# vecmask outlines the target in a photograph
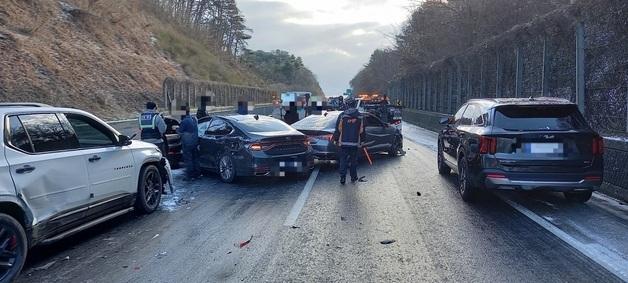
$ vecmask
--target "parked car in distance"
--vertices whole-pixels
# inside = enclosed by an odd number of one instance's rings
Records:
[[[233,182],[238,176],[284,176],[288,173],[307,174],[313,167],[314,163],[311,147],[307,137],[282,121],[271,117],[258,115],[235,115],[233,116],[214,116],[201,119],[199,123],[200,162],[203,169],[217,172],[222,181],[228,183]]]
[[[24,264],[29,247],[56,241],[136,209],[142,213],[151,213],[159,206],[163,187],[171,175],[167,160],[160,153],[155,145],[138,141],[133,141],[91,114],[78,110],[25,104],[20,105],[0,106],[0,116],[4,122],[0,126],[3,137],[2,150],[3,154],[0,158],[0,254],[0,282],[8,282],[17,276]]]
[[[452,170],[458,174],[460,194],[465,201],[472,200],[478,189],[545,190],[563,192],[568,201],[585,202],[591,198],[592,192],[602,184],[603,174],[603,157],[604,145],[602,137],[590,128],[576,105],[566,100],[553,98],[532,98],[526,99],[500,98],[498,99],[474,99],[465,103],[453,117],[445,118],[440,122],[446,126],[440,133],[438,139],[438,169],[440,174],[449,174]]]
[[[340,111],[332,111],[319,115],[311,115],[299,121],[291,126],[309,137],[314,153],[315,158],[319,160],[336,160],[337,149],[332,140],[337,120],[342,112]],[[369,152],[374,153],[386,152],[393,156],[397,156],[399,152],[403,149],[403,137],[400,129],[383,122],[379,118],[372,114],[368,113],[362,113],[365,125],[365,143]]]

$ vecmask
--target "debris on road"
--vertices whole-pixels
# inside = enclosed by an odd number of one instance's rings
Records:
[[[227,254],[231,254],[232,252],[233,251],[229,251],[228,253],[227,251]]]
[[[416,191],[417,196],[421,196],[421,193],[417,191],[417,193]]]
[[[253,235],[251,235],[250,239],[246,241],[240,242],[239,247],[240,248],[242,248],[248,245],[252,241],[253,237]]]
[[[39,271],[46,270],[56,263],[56,261],[52,261],[42,266],[34,268],[35,271]]]
[[[366,178],[365,180],[366,176],[363,176],[359,178],[358,181],[359,182],[367,182]]]
[[[128,265],[124,265],[121,267],[125,268],[128,268]]]
[[[340,217],[341,221],[346,221],[346,218],[342,216],[341,215],[341,219]]]
[[[67,256],[63,259],[67,261],[70,260],[70,256]]]
[[[379,243],[386,245],[391,244],[396,242],[396,240],[392,239],[388,240],[379,241],[381,242]]]
[[[160,258],[167,255],[167,252],[160,252],[160,253],[155,255],[155,257]]]
[[[293,229],[297,229],[301,228],[301,227],[293,225],[289,228]]]
[[[156,235],[151,238],[154,239],[160,236],[160,234],[154,234]]]

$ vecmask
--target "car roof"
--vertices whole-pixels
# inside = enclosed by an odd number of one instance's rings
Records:
[[[476,103],[481,104],[488,107],[492,107],[508,105],[576,105],[570,101],[566,99],[550,97],[531,97],[529,98],[494,98],[472,99],[466,103]]]
[[[0,114],[5,115],[3,114],[24,113],[32,113],[55,112],[64,112],[83,113],[87,113],[81,110],[70,108],[64,108],[48,106],[0,106]]]
[[[241,122],[253,120],[267,120],[276,119],[271,117],[263,115],[251,114],[247,114],[249,115],[218,115],[214,117],[216,117],[235,122]],[[258,117],[257,119],[254,117]]]

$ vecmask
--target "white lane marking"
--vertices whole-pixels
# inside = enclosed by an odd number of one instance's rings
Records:
[[[614,252],[601,245],[596,243],[592,244],[585,244],[579,241],[557,227],[545,219],[519,204],[504,197],[499,194],[495,194],[501,199],[515,209],[551,233],[582,253],[595,262],[624,281],[628,283],[628,260]],[[424,144],[407,138],[405,139],[409,141],[433,151],[435,151],[433,147],[428,144]],[[594,194],[595,197],[605,198],[600,194]],[[424,130],[430,132],[432,131],[426,130]]]
[[[299,215],[304,206],[311,191],[314,185],[320,170],[320,166],[317,166],[310,175],[308,180],[303,190],[296,201],[291,210],[284,223],[284,226],[291,226],[295,225]]]
[[[592,244],[586,244],[579,241],[541,217],[521,205],[498,194],[497,194],[499,198],[524,215],[580,252],[612,273],[623,281],[628,282],[628,261],[620,255],[596,243]]]

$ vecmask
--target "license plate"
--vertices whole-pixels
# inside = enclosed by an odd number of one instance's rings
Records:
[[[531,153],[534,154],[560,154],[564,153],[564,144],[560,143],[527,143],[529,144],[524,144],[525,152]]]
[[[297,168],[301,167],[301,162],[295,161],[291,161],[283,162],[283,161],[279,163],[279,166],[282,167]]]

